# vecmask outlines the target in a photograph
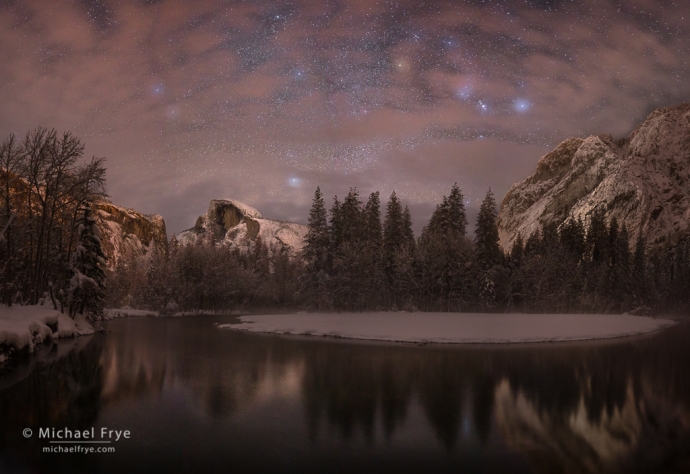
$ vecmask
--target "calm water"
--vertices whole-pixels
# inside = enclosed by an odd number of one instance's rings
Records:
[[[483,347],[390,345],[287,338],[217,330],[212,322],[229,322],[229,318],[201,317],[178,319],[127,319],[106,323],[107,333],[44,347],[41,354],[9,374],[0,376],[0,472],[126,473],[131,472],[471,472],[552,473],[629,472],[690,472],[690,323],[649,336],[606,342],[554,345]],[[41,453],[49,440],[37,438],[39,428],[130,430],[132,438],[112,443],[116,453],[98,454]],[[21,433],[27,426],[35,433],[27,440]]]

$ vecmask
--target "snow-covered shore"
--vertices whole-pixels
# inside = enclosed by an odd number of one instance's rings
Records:
[[[590,314],[482,314],[460,313],[390,313],[307,313],[272,315],[249,315],[239,317],[241,323],[221,324],[218,328],[277,334],[327,336],[345,338],[415,343],[475,343],[486,344],[571,341],[611,338],[638,335],[658,330],[676,324],[670,320],[628,315]]]
[[[45,306],[24,306],[0,307],[0,365],[4,363],[10,356],[17,352],[33,353],[39,345],[47,340],[93,334],[95,329],[86,321],[82,315],[78,315],[74,320],[67,315],[53,309],[50,304]]]
[[[159,311],[144,310],[136,309],[127,306],[120,308],[114,308],[104,309],[103,320],[109,320],[121,318],[126,317],[159,317],[160,315]]]

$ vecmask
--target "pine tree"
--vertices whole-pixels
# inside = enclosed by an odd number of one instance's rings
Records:
[[[424,238],[431,235],[435,235],[439,236],[445,234],[456,239],[466,236],[467,219],[464,204],[464,197],[456,182],[451,189],[451,193],[448,197],[444,196],[441,204],[437,206],[429,221],[424,231]]]
[[[497,224],[496,225],[497,211],[496,202],[493,193],[489,190],[481,205],[477,220],[475,234],[475,239],[477,258],[481,267],[486,269],[501,263],[503,253],[499,245],[499,238]]]
[[[361,251],[358,257],[362,262],[362,278],[363,302],[364,306],[370,309],[374,309],[379,306],[381,299],[381,289],[384,284],[382,247],[383,243],[383,232],[381,220],[379,191],[371,193],[363,211],[363,217],[364,225],[363,234],[364,238]]]
[[[395,306],[399,296],[395,294],[393,283],[394,279],[396,257],[404,247],[405,241],[404,219],[402,206],[396,195],[395,191],[393,191],[386,206],[386,214],[383,229],[383,267],[387,280],[390,298],[389,299],[389,305]]]
[[[92,319],[102,316],[105,297],[105,275],[104,270],[106,257],[101,247],[100,233],[95,221],[91,215],[91,209],[87,205],[83,210],[83,216],[78,222],[78,239],[77,246],[73,255],[72,266],[72,276],[68,293],[68,300],[69,314],[73,319],[79,312]]]
[[[556,252],[560,245],[559,240],[558,225],[554,222],[544,222],[541,229],[542,243],[544,249],[547,253],[551,253]]]
[[[609,266],[615,266],[616,262],[617,253],[616,248],[618,242],[619,232],[619,227],[617,218],[614,216],[611,220],[609,226],[608,242],[607,253],[609,260]]]
[[[334,196],[334,201],[330,211],[329,233],[330,237],[330,250],[334,253],[343,240],[344,231],[344,227],[341,209],[342,205],[336,196]]]
[[[645,251],[646,243],[644,236],[640,231],[635,245],[635,249],[633,257],[633,274],[632,278],[635,292],[636,302],[639,306],[645,303],[647,295],[647,282],[646,259],[646,255]]]
[[[533,258],[542,256],[543,250],[541,235],[540,231],[534,231],[528,238],[525,244],[524,251],[524,256],[527,258]]]
[[[575,257],[578,262],[583,256],[585,245],[584,228],[581,219],[576,220],[571,218],[562,225],[559,235],[560,245],[566,252]]]
[[[464,197],[457,184],[455,182],[447,199],[448,213],[448,230],[462,237],[466,236],[467,219],[464,204]]]
[[[512,265],[519,267],[522,261],[524,250],[524,246],[522,236],[518,233],[514,243],[511,249],[510,258]]]
[[[392,263],[394,256],[404,244],[405,240],[404,218],[401,204],[396,195],[394,190],[386,207],[386,213],[383,231],[383,239],[384,253],[388,266]]]
[[[340,208],[340,216],[342,224],[342,242],[357,242],[362,240],[364,236],[363,231],[363,216],[362,204],[359,197],[359,194],[356,188],[351,188]]]
[[[251,255],[252,267],[259,276],[260,278],[265,279],[269,277],[270,269],[269,248],[263,241],[262,236],[257,236],[255,240]]]
[[[403,214],[403,226],[404,244],[411,249],[415,249],[415,241],[414,232],[412,228],[412,223],[411,214],[408,206],[405,207]]]
[[[324,200],[319,187],[317,187],[308,219],[308,230],[302,252],[302,257],[305,267],[300,283],[299,293],[307,300],[307,305],[320,310],[331,309],[331,300],[329,292],[329,278],[330,254],[332,247],[332,234],[328,224]],[[334,216],[338,219],[339,204],[336,197]]]
[[[469,299],[471,280],[469,269],[471,265],[471,244],[466,237],[466,227],[467,223],[462,194],[455,183],[448,197],[444,196],[442,203],[437,206],[428,223],[423,229],[419,241],[419,258],[424,298],[428,309],[434,308],[449,311],[464,308]]]
[[[611,225],[611,229],[615,229],[615,237],[611,251],[611,293],[614,299],[614,303],[623,310],[628,309],[630,292],[632,291],[631,276],[632,276],[631,259],[627,227],[625,224],[618,232],[618,224],[616,219],[614,218]]]
[[[326,269],[330,240],[326,211],[323,197],[319,187],[316,188],[312,206],[308,220],[308,230],[305,239],[305,243],[302,252],[302,259],[307,267],[308,271],[315,272],[321,271]]]
[[[605,220],[605,208],[601,206],[595,209],[592,213],[586,239],[586,244],[591,261],[597,264],[603,263],[607,261],[608,236],[609,232]]]
[[[381,221],[380,206],[380,195],[378,191],[376,193],[371,193],[363,211],[364,217],[364,235],[370,247],[378,248],[382,245],[383,237],[383,233]]]

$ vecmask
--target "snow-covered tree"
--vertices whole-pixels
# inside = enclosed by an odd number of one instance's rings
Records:
[[[105,296],[105,275],[104,270],[106,258],[101,246],[100,233],[89,207],[85,206],[81,217],[78,222],[78,233],[77,245],[72,258],[72,275],[67,294],[67,303],[70,315],[73,319],[78,312],[90,318],[97,318],[102,315]]]

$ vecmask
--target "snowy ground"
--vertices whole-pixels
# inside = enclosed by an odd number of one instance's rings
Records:
[[[619,337],[643,334],[664,328],[674,324],[671,320],[628,315],[558,314],[481,314],[459,313],[388,313],[303,313],[284,315],[249,315],[240,317],[241,323],[218,325],[219,328],[278,334],[311,335],[370,340],[424,343],[511,343],[573,341]]]
[[[0,365],[4,362],[11,353],[17,350],[33,353],[38,345],[48,339],[55,338],[73,337],[79,335],[94,334],[94,329],[80,314],[73,320],[67,315],[53,309],[51,304],[46,306],[24,306],[0,307]]]

